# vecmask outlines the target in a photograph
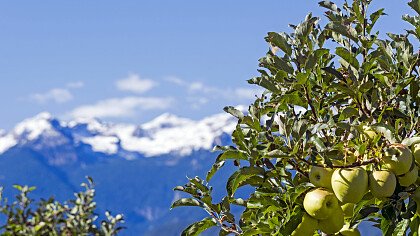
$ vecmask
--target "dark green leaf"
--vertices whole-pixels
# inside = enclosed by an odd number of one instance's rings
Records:
[[[349,118],[353,116],[358,116],[359,114],[358,110],[356,108],[350,107],[346,107],[341,113],[339,119],[339,121],[341,121]]]
[[[242,112],[234,107],[230,106],[225,106],[223,110],[228,113],[239,119],[243,119],[244,115]]]
[[[336,54],[339,56],[356,69],[359,69],[359,63],[356,57],[351,54],[348,50],[342,47],[338,47],[337,49],[336,47]]]
[[[264,169],[260,167],[242,167],[242,168],[238,170],[233,174],[230,177],[227,182],[227,184],[226,188],[229,196],[233,196],[233,195],[239,186],[243,185],[248,180],[252,177],[265,174],[264,173]]]
[[[203,220],[196,222],[187,227],[181,234],[181,236],[197,236],[201,234],[204,231],[208,229],[217,225],[217,224],[214,219],[207,217],[209,218],[204,218]]]
[[[326,150],[326,146],[325,145],[320,138],[316,136],[312,136],[311,139],[311,141],[315,146],[318,151],[318,152],[322,152]]]
[[[356,30],[350,26],[345,26],[340,23],[341,22],[331,22],[326,25],[326,29],[329,29],[337,33],[345,36],[349,38],[355,42],[358,42],[358,35]]]
[[[224,165],[225,161],[219,161],[221,162],[217,162],[213,164],[211,168],[207,173],[206,177],[206,181],[209,182],[217,171]]]
[[[326,8],[334,12],[339,13],[340,11],[340,10],[337,6],[337,5],[332,2],[328,0],[324,0],[326,1],[320,1],[318,4],[322,7]]]
[[[201,206],[201,204],[198,200],[191,198],[181,198],[172,203],[171,208],[171,209],[176,207],[185,206]]]
[[[420,15],[420,0],[412,0],[407,4]]]
[[[288,41],[288,37],[286,34],[282,33],[269,32],[267,37],[266,38],[267,41],[273,43],[271,44],[280,48],[280,49],[288,55],[290,56],[292,54],[292,50],[291,45],[286,41]]]

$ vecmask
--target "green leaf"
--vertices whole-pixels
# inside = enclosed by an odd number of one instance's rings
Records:
[[[288,37],[286,34],[282,33],[269,32],[267,38],[266,36],[266,41],[271,42],[273,45],[278,47],[279,48],[288,55],[290,56],[292,53],[292,49],[291,45],[286,41],[288,41]]]
[[[370,17],[371,23],[370,28],[372,28],[372,27],[376,22],[379,18],[379,17],[387,14],[384,13],[384,9],[382,9],[384,8],[380,9],[371,14]]]
[[[339,117],[339,121],[345,120],[349,118],[354,116],[358,116],[359,114],[358,110],[356,108],[350,107],[346,107],[341,113]]]
[[[253,236],[260,235],[266,233],[271,233],[266,231],[268,230],[262,229],[249,229],[247,230],[244,232],[243,232],[242,236]]]
[[[237,150],[228,150],[224,152],[217,157],[216,161],[221,161],[229,159],[244,160],[248,160],[248,156],[243,151]]]
[[[359,61],[345,48],[341,47],[337,47],[336,50],[336,54],[342,58],[348,63],[352,66],[357,69],[359,69]]]
[[[199,206],[203,205],[197,200],[192,198],[181,198],[172,203],[171,208],[171,209],[182,206]]]
[[[360,92],[364,93],[371,89],[374,85],[374,83],[370,80],[360,85],[359,90]]]
[[[222,167],[224,166],[225,161],[219,161],[221,162],[217,162],[213,164],[211,168],[207,173],[206,177],[206,181],[209,182],[217,171]]]
[[[403,140],[401,143],[409,147],[415,144],[420,143],[420,137],[411,137],[413,138],[408,138]]]
[[[326,146],[325,145],[322,141],[318,136],[312,136],[310,140],[311,140],[311,141],[315,146],[318,152],[324,152],[326,150]]]
[[[255,77],[251,79],[250,78],[247,82],[251,84],[255,84],[259,85],[264,88],[274,93],[281,93],[281,91],[276,83],[272,79],[268,79],[267,77],[260,76],[262,77]]]
[[[197,236],[201,234],[204,231],[212,227],[217,226],[217,224],[213,218],[207,217],[200,221],[194,223],[187,227],[181,234],[181,236]]]
[[[317,17],[312,17],[311,13],[307,15],[305,20],[296,27],[295,32],[296,37],[301,39],[302,41],[306,41],[309,34],[313,29],[319,20],[319,18]]]
[[[334,12],[339,13],[341,11],[337,6],[337,5],[332,2],[328,0],[324,0],[326,1],[320,1],[318,4],[322,7],[326,8]]]
[[[295,105],[303,107],[307,107],[306,104],[306,103],[303,99],[302,95],[301,95],[297,92],[295,92],[290,94],[286,94],[282,96],[281,95],[281,100],[283,104]]]
[[[331,22],[327,24],[325,28],[333,31],[337,33],[345,36],[357,43],[359,40],[358,38],[358,34],[356,30],[350,26],[345,26],[343,25],[339,22]]]
[[[15,185],[17,184],[13,185],[13,188],[18,189],[16,190],[22,191],[23,187],[24,186],[19,185]]]
[[[294,212],[293,213],[290,218],[290,219],[285,225],[282,229],[281,232],[285,235],[291,235],[292,233],[302,221],[303,212],[300,210]],[[298,209],[300,208],[295,208]]]
[[[392,236],[404,236],[408,228],[410,221],[409,219],[404,219],[399,222],[398,223],[395,228],[393,233]]]
[[[226,188],[229,196],[233,196],[239,186],[243,185],[248,180],[255,176],[262,175],[264,174],[264,169],[260,167],[242,167],[229,177],[229,178],[227,182]]]
[[[230,106],[227,106],[223,108],[224,111],[230,114],[239,119],[243,119],[244,115],[242,112],[242,111],[239,110],[234,107]]]
[[[390,143],[397,143],[398,141],[395,135],[395,131],[394,128],[389,125],[383,124],[376,124],[371,126],[373,130],[377,132],[382,134]]]
[[[411,0],[408,4],[411,8],[417,12],[417,14],[420,14],[420,0]]]
[[[325,67],[321,69],[323,70],[330,74],[335,76],[335,77],[340,79],[341,80],[345,80],[344,76],[338,71],[335,69],[331,67]]]

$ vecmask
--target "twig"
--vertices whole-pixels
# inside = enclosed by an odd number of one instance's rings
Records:
[[[315,122],[319,122],[318,117],[315,110],[315,107],[313,106],[311,98],[310,99],[309,94],[306,87],[304,85],[303,89],[304,88],[305,95],[307,102],[308,100],[308,105],[310,106],[312,114],[313,114]],[[322,132],[328,143],[329,142],[330,142],[329,138],[326,133],[325,130],[322,130]]]
[[[309,178],[309,177],[308,173],[302,170],[297,163],[291,160],[288,160],[287,162],[294,167],[295,170],[306,177]]]
[[[308,165],[322,167],[340,168],[350,168],[355,167],[362,166],[374,163],[379,163],[379,159],[378,158],[374,158],[370,159],[360,162],[358,161],[351,164],[345,165],[334,165],[328,166],[321,164],[316,163],[312,163],[309,161],[303,158],[299,160],[301,160],[305,162]]]

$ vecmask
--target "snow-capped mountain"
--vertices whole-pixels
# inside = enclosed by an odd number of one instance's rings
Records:
[[[193,120],[169,114],[162,114],[151,121],[140,125],[107,123],[96,119],[76,119],[69,121],[60,120],[47,113],[41,113],[19,123],[10,131],[0,130],[0,185],[5,188],[4,196],[10,198],[17,193],[12,191],[12,185],[17,184],[36,186],[35,198],[47,198],[53,194],[58,200],[70,199],[86,176],[92,176],[96,183],[98,211],[111,210],[125,215],[127,229],[123,235],[179,235],[180,231],[193,221],[205,216],[201,211],[193,212],[179,210],[169,211],[170,203],[182,195],[172,191],[173,186],[185,184],[186,180],[185,176],[205,176],[218,154],[210,152],[216,144],[231,145],[231,134],[237,123],[236,119],[228,114],[218,114],[199,120]],[[232,166],[227,165],[213,180],[218,190],[224,190],[223,180],[228,178]],[[220,192],[215,191],[217,196],[221,196]]]
[[[90,149],[90,151],[129,159],[141,157],[153,157],[167,155],[185,156],[199,150],[211,150],[215,144],[221,144],[223,138],[229,137],[236,124],[236,120],[228,114],[218,114],[197,121],[179,117],[166,113],[159,116],[153,120],[142,125],[106,123],[96,119],[86,119],[82,118],[69,121],[61,121],[44,112],[27,119],[16,125],[10,132],[0,131],[0,155],[10,149],[16,147],[29,147],[39,152],[45,152],[50,156],[58,150],[60,157],[50,157],[50,164],[63,164],[76,161],[78,148]],[[62,156],[65,150],[66,155]]]

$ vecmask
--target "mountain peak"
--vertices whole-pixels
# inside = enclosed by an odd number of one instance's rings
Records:
[[[16,125],[13,131],[16,137],[17,136],[24,136],[29,140],[33,140],[40,136],[43,133],[47,132],[51,133],[54,132],[52,123],[53,119],[51,114],[47,112],[43,112],[38,114],[33,117],[26,119],[20,123]]]
[[[193,122],[192,120],[186,118],[182,118],[170,113],[163,113],[163,114],[153,119],[153,120],[142,125],[141,126],[142,129],[151,129],[168,128],[187,124]]]
[[[42,112],[40,113],[39,113],[32,118],[32,119],[45,120],[49,120],[53,119],[53,115],[52,117],[51,113],[47,112]]]

